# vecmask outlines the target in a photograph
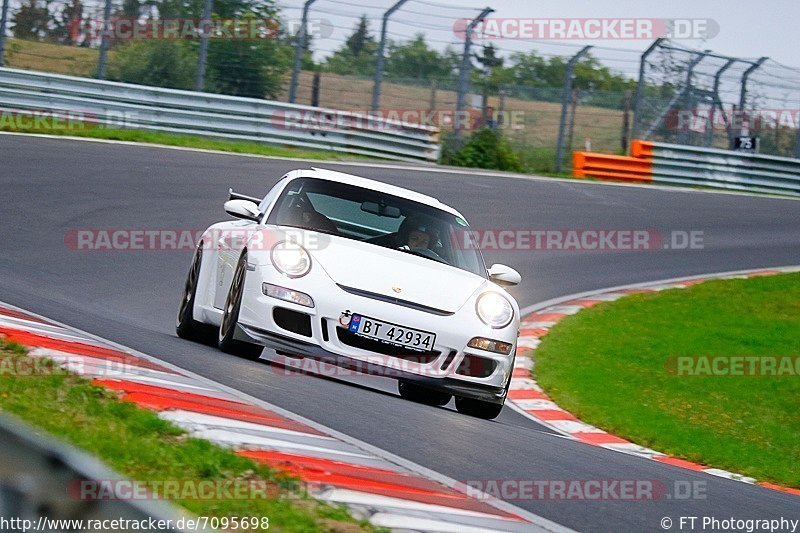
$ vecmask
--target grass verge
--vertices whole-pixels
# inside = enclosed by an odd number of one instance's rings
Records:
[[[709,281],[689,288],[633,295],[614,302],[600,304],[563,320],[553,327],[535,352],[537,380],[558,404],[587,422],[642,445],[697,462],[789,486],[800,487],[800,331],[800,273],[736,280]],[[739,372],[729,356],[794,357],[792,368],[773,376],[767,367],[763,375],[726,375]],[[709,371],[702,363],[715,361],[714,357],[728,358]],[[747,374],[750,363],[743,363],[743,374]]]
[[[375,159],[364,156],[322,151],[306,150],[288,147],[274,146],[254,142],[240,141],[231,141],[188,135],[137,130],[95,127],[53,128],[19,128],[0,125],[0,131],[40,134],[59,136],[67,136],[126,141],[229,152],[261,155],[266,156],[316,160],[342,161]]]
[[[192,498],[177,499],[172,502],[199,516],[218,517],[269,517],[270,530],[300,532],[327,531],[368,531],[372,529],[367,522],[355,522],[344,509],[332,507],[302,496],[297,481],[207,441],[189,437],[183,430],[161,419],[154,413],[118,399],[111,391],[94,386],[86,379],[63,371],[50,361],[35,361],[27,356],[24,347],[3,342],[0,338],[0,413],[11,413],[43,431],[91,453],[128,479],[144,482],[145,486],[157,489],[163,481],[178,482],[188,488],[204,481],[232,481],[234,487],[253,482],[258,489],[238,494],[266,495],[266,497],[215,500]]]

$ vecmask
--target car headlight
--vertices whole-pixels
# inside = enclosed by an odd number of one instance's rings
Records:
[[[308,253],[303,247],[298,244],[286,241],[282,241],[273,246],[271,252],[271,260],[276,269],[285,275],[291,278],[296,278],[304,276],[308,273],[311,267],[311,259]]]
[[[486,324],[496,329],[502,328],[508,325],[513,318],[514,314],[513,308],[510,302],[504,297],[496,292],[486,292],[479,296],[476,303],[476,312],[480,319]]]

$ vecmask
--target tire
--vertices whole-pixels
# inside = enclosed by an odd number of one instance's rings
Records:
[[[201,243],[196,250],[187,276],[183,293],[176,320],[176,332],[179,337],[188,340],[201,342],[207,339],[209,330],[208,326],[195,320],[193,316],[193,312],[202,259],[203,252]]]
[[[401,397],[407,400],[431,406],[443,406],[447,404],[453,396],[450,394],[429,389],[422,387],[406,381],[398,381],[398,390]]]
[[[263,346],[233,339],[238,320],[243,292],[247,261],[247,251],[241,255],[226,299],[222,321],[219,328],[218,343],[219,348],[224,352],[251,359],[257,359],[263,350]]]
[[[455,402],[458,412],[466,415],[489,420],[496,418],[502,410],[504,403],[499,404],[468,398],[460,397],[456,397]]]

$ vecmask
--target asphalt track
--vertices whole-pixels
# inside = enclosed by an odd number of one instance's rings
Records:
[[[507,408],[494,423],[462,416],[450,408],[432,408],[401,400],[385,383],[374,389],[311,376],[285,376],[268,364],[235,358],[208,347],[179,340],[174,334],[174,317],[191,251],[73,251],[65,243],[65,234],[76,229],[201,229],[226,217],[222,209],[228,187],[260,196],[288,170],[312,164],[143,147],[0,135],[0,299],[153,355],[331,427],[458,480],[656,480],[672,493],[675,482],[705,481],[705,499],[664,498],[657,501],[557,501],[517,500],[512,503],[563,525],[582,531],[661,531],[660,518],[682,516],[753,519],[800,518],[800,501],[797,497],[564,440]],[[427,172],[423,169],[393,170],[313,163],[317,166],[350,172],[431,194],[461,210],[475,228],[514,229],[645,229],[668,233],[672,231],[703,231],[703,248],[698,250],[596,251],[486,251],[486,262],[504,262],[521,271],[524,281],[514,292],[522,306],[570,293],[656,279],[739,269],[800,264],[800,202],[783,199],[545,180],[527,180]]]

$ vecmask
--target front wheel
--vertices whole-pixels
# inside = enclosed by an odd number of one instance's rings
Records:
[[[247,263],[247,254],[245,250],[241,255],[226,299],[223,316],[219,331],[218,347],[224,352],[247,358],[257,359],[263,350],[262,346],[234,339],[234,334],[237,326],[244,286],[244,282]]]
[[[443,406],[447,404],[452,397],[450,394],[436,391],[419,386],[402,380],[398,382],[398,390],[401,397],[407,400],[433,406]]]
[[[176,321],[176,333],[181,338],[194,341],[201,341],[206,340],[208,327],[194,319],[193,314],[203,252],[201,243],[196,250],[187,277]]]
[[[456,409],[461,413],[466,415],[484,419],[491,420],[499,416],[504,404],[499,404],[468,398],[460,397],[456,397],[455,401]]]

